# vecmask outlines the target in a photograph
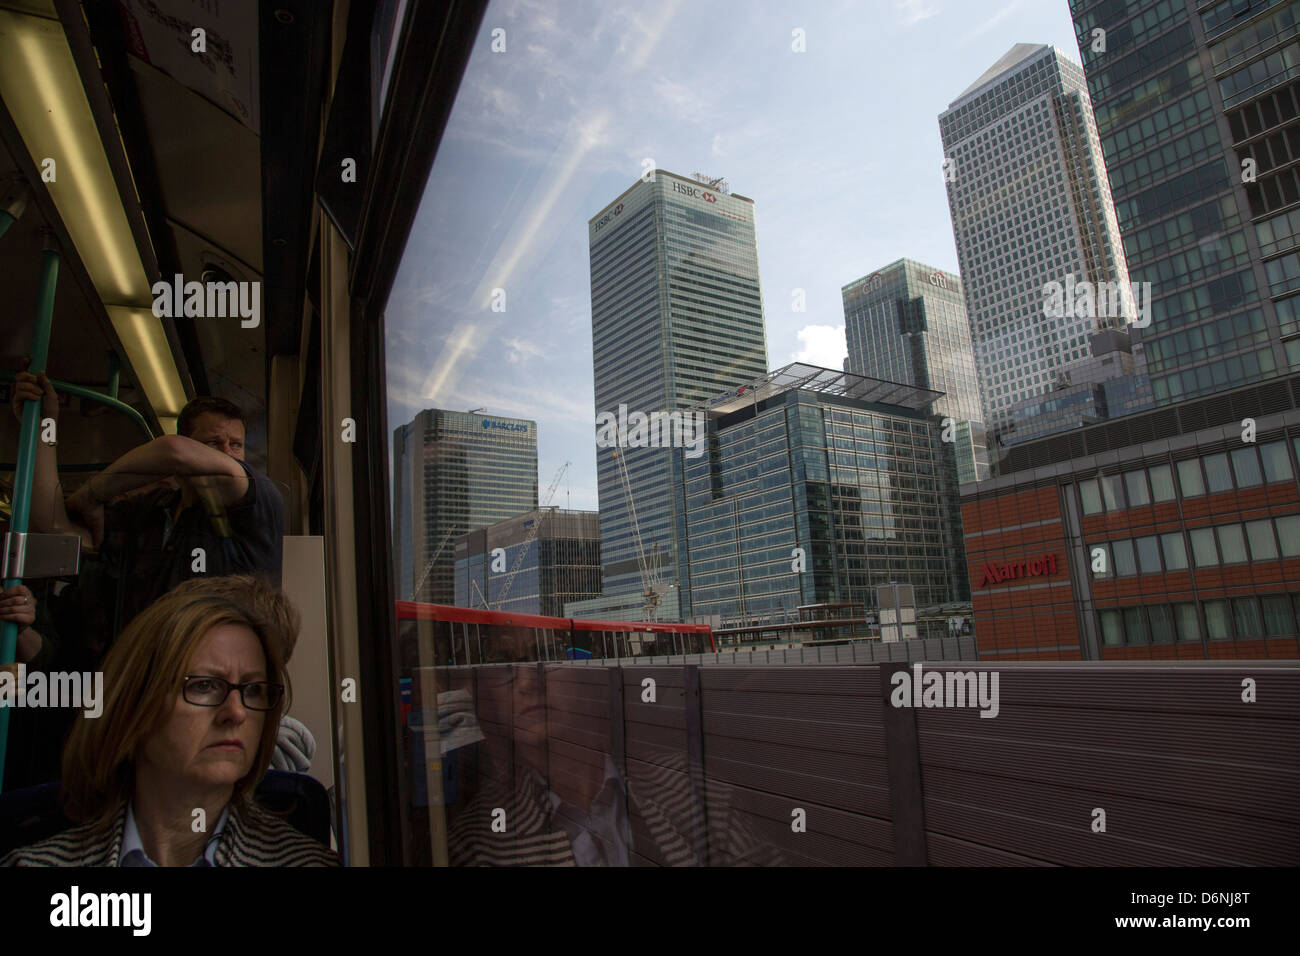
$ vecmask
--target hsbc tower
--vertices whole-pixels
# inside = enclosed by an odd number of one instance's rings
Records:
[[[621,404],[647,415],[689,409],[767,373],[768,365],[752,199],[730,193],[724,183],[654,170],[617,197],[589,221],[595,413],[616,412]],[[680,618],[677,560],[685,536],[684,517],[674,503],[681,452],[673,447],[639,447],[633,435],[624,448],[597,448],[604,598],[569,606],[573,616],[599,617],[608,612],[633,613],[643,605],[642,557],[661,579],[663,592],[654,616],[663,621]],[[623,456],[627,471],[626,491],[615,452]],[[633,512],[641,541],[633,531]]]

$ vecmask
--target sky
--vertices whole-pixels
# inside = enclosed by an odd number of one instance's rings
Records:
[[[654,3],[607,0],[494,0],[487,10],[408,240],[386,311],[388,422],[393,429],[430,407],[536,420],[541,495],[566,461],[571,462],[550,504],[594,511],[597,507],[588,220],[639,179],[646,163],[686,176],[699,172],[726,179],[733,192],[753,199],[770,369],[798,361],[840,369],[845,355],[841,287],[905,256],[956,273],[957,257],[943,177],[938,115],[1016,42],[1051,44],[1079,60],[1067,0],[821,0],[800,4],[762,0],[658,0]]]

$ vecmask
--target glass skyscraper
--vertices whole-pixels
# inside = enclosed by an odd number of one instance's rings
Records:
[[[876,609],[876,586],[892,583],[913,585],[917,607],[937,607],[971,598],[963,547],[962,523],[950,445],[943,442],[941,418],[929,410],[939,395],[931,390],[795,363],[710,402],[708,455],[684,461],[682,493],[687,534],[681,576],[689,585],[682,601],[692,616],[755,619],[791,613],[804,604],[849,602]],[[946,636],[948,625],[943,619],[928,636]]]
[[[435,409],[419,412],[411,422],[395,429],[393,454],[394,500],[393,542],[399,599],[451,605],[455,597],[453,574],[455,537],[538,508],[537,433],[535,421]]]
[[[957,276],[906,258],[842,287],[848,351],[845,371],[868,377],[910,384],[945,393],[933,405],[934,414],[952,419],[950,435],[955,448],[959,480],[964,483],[988,477],[988,462],[983,415],[961,283]]]
[[[514,517],[455,539],[455,602],[457,606],[561,617],[565,603],[588,599],[601,593],[599,518],[597,513],[548,507]],[[499,547],[501,571],[493,571],[493,551]]]
[[[1152,326],[1137,333],[1144,350],[1155,403],[1163,406],[1282,374],[1300,367],[1300,255],[1300,166],[1300,41],[1297,37],[1300,3],[1266,0],[1089,2],[1074,0],[1071,6],[1132,279],[1153,283]]]
[[[638,181],[589,221],[595,406],[596,414],[648,414],[686,409],[767,372],[767,352],[757,257],[753,200],[729,193],[724,185],[656,170],[651,181]],[[667,589],[658,613],[659,619],[676,619],[676,555],[684,534],[684,518],[674,517],[673,498],[679,459],[665,441],[658,447],[599,447],[597,466],[604,595],[641,594],[642,578],[628,500],[614,451],[623,456],[646,560],[662,568]]]
[[[1124,319],[1069,311],[1061,318],[1045,314],[1045,291],[1051,283],[1108,283],[1127,289],[1129,278],[1082,69],[1052,46],[1019,43],[965,90],[939,117],[950,206],[984,411],[989,425],[1003,434],[1013,431],[1017,421],[1033,420],[1032,399],[1072,385],[1070,370],[1077,363],[1090,381],[1100,372],[1126,381],[1145,380],[1140,349],[1119,362],[1113,353],[1093,361],[1091,337],[1097,330],[1122,327]],[[1106,339],[1107,348],[1127,347],[1127,336]],[[1124,402],[1140,407],[1144,395],[1124,393]]]

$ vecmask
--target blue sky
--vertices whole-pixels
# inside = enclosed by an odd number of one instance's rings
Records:
[[[503,0],[487,10],[386,310],[390,427],[406,423],[422,408],[473,409],[538,421],[541,492],[565,460],[573,462],[552,503],[572,508],[597,508],[587,220],[639,178],[644,160],[684,176],[698,171],[726,178],[734,192],[754,199],[770,368],[801,360],[839,369],[845,354],[840,287],[903,256],[957,273],[957,260],[943,178],[937,115],[1016,42],[1050,43],[1079,59],[1066,0],[896,0],[792,3],[697,0],[624,3],[607,0]],[[490,309],[494,288],[505,289],[505,312]],[[805,290],[806,311],[793,312],[794,289]],[[805,52],[794,52],[796,30],[802,31]]]

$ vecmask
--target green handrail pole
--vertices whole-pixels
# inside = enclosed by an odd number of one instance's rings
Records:
[[[15,221],[15,217],[6,210],[0,210],[0,236],[3,236],[11,224]]]
[[[105,406],[117,413],[125,416],[143,432],[146,441],[151,440],[155,437],[150,427],[141,414],[132,407],[117,399],[88,387],[80,386],[49,377],[50,384],[58,394],[80,397]],[[0,383],[14,382],[17,374],[6,370],[0,370]]]
[[[41,402],[37,400],[24,403],[15,475],[10,529],[11,533],[26,533],[28,529],[36,447],[40,425]],[[35,374],[45,370],[47,364],[55,296],[61,256],[52,235],[47,234],[42,256],[36,312],[30,357],[29,371]],[[16,622],[0,622],[0,665],[15,661],[18,630]],[[0,790],[2,792],[10,709],[3,706],[0,710]],[[3,580],[6,589],[22,583],[21,578],[11,577]]]

